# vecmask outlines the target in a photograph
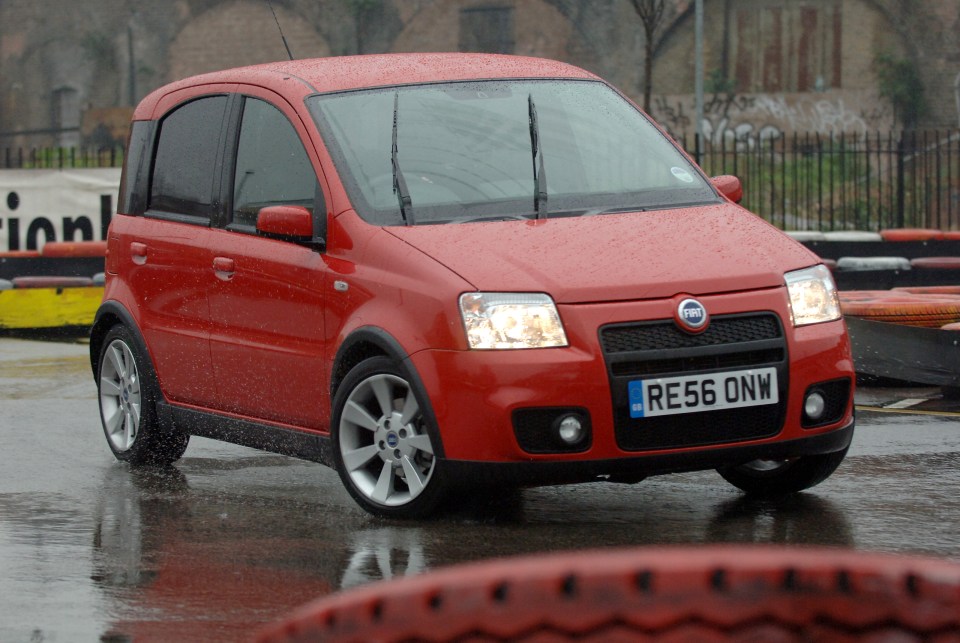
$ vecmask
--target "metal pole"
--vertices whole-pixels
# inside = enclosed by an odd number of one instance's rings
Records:
[[[695,101],[696,123],[696,160],[700,165],[703,148],[704,93],[703,92],[704,76],[703,53],[703,25],[704,21],[703,6],[703,0],[696,0],[695,9]]]

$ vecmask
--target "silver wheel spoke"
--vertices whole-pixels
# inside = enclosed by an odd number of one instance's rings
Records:
[[[378,424],[377,420],[370,415],[365,409],[355,402],[351,400],[346,403],[342,419],[356,426],[372,431],[376,431]]]
[[[404,425],[409,424],[414,417],[419,413],[419,406],[412,389],[413,388],[407,390],[407,395],[403,406],[400,423]]]
[[[121,432],[123,428],[123,422],[125,418],[125,413],[117,406],[109,416],[104,415],[103,421],[107,430],[110,435],[115,435]]]
[[[348,471],[355,471],[377,457],[379,450],[376,444],[373,444],[350,451],[343,452],[343,462]]]
[[[124,356],[121,348],[113,345],[108,352],[108,357],[115,371],[118,375],[121,381],[125,380],[127,372]]]
[[[370,380],[370,387],[373,391],[381,411],[381,417],[389,417],[393,411],[393,399],[391,387],[386,378],[381,377]]]
[[[422,452],[428,453],[432,455],[434,453],[431,440],[428,435],[417,435],[409,438],[408,437],[407,444],[416,449]]]
[[[124,447],[125,449],[130,447],[134,441],[136,433],[135,426],[135,417],[128,411],[125,415],[123,438]]]
[[[387,501],[394,492],[394,480],[395,478],[392,464],[386,461],[383,466],[377,483],[371,495],[372,499],[382,504],[386,504]]]
[[[425,479],[421,477],[421,473],[408,457],[403,457],[401,462],[405,475],[411,498],[418,496],[424,488],[426,483]]]
[[[119,398],[121,391],[121,387],[113,378],[101,377],[100,381],[101,391],[101,395],[107,395],[107,396]]]

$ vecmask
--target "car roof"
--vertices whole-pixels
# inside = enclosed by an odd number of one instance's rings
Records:
[[[319,58],[274,62],[213,72],[191,77],[165,85],[143,99],[137,109],[134,118],[149,118],[157,102],[164,96],[181,89],[212,84],[251,84],[275,90],[291,98],[305,95],[375,87],[449,81],[512,78],[547,78],[598,79],[595,75],[572,65],[548,59],[492,54],[448,53],[410,53],[406,54],[381,54]]]

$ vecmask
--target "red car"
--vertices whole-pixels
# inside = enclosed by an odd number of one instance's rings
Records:
[[[175,462],[195,434],[314,460],[336,467],[349,493],[366,510],[382,516],[419,517],[433,512],[445,498],[483,488],[602,480],[635,482],[654,474],[712,468],[747,493],[778,496],[821,483],[840,464],[852,439],[854,370],[831,274],[812,253],[737,204],[741,188],[735,177],[707,178],[669,138],[620,92],[584,70],[554,61],[493,55],[418,54],[316,59],[261,65],[188,78],[154,91],[135,109],[116,215],[109,230],[105,295],[91,333],[91,354],[105,434],[116,457],[132,464]]]

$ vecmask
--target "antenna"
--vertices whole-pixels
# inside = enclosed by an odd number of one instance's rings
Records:
[[[288,59],[292,61],[295,59],[291,51],[283,32],[271,2],[270,0],[266,0],[272,14],[274,18],[281,36],[283,43],[288,55]]]

